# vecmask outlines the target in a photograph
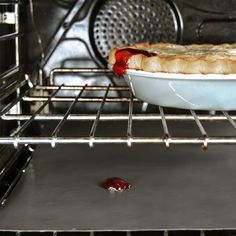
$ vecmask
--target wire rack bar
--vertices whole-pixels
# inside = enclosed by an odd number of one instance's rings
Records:
[[[221,113],[223,113],[229,122],[233,127],[234,128],[236,129],[236,123],[233,119],[228,113],[229,112],[224,111]]]
[[[164,229],[150,230],[133,230],[125,231],[127,230],[119,231],[114,231],[117,236],[125,235],[126,236],[134,236],[138,234],[142,235],[145,234],[150,234],[163,236],[176,235],[174,236],[191,235],[204,236],[213,235],[230,236],[234,236],[235,234],[235,228],[223,228],[205,229],[203,230],[198,228],[194,229],[178,229],[172,228],[174,229],[167,229],[169,230]],[[19,236],[27,234],[43,234],[50,236],[66,235],[70,236],[75,235],[82,236],[80,235],[91,236],[95,236],[107,234],[111,231],[105,230],[103,231],[99,230],[95,231],[87,230],[76,230],[76,229],[72,231],[70,230],[65,230],[61,231],[61,230],[34,231],[25,230],[17,231],[2,230],[1,233],[7,236],[10,235],[15,236]]]
[[[19,89],[24,86],[27,82],[26,80],[23,80],[20,82],[17,81],[10,84],[4,87],[6,88],[2,89],[1,88],[0,95],[0,101],[1,101],[13,93],[17,91],[17,89]]]
[[[20,36],[19,29],[19,5],[17,4],[15,4],[15,12],[14,12],[16,20],[15,21],[15,32],[19,35],[16,37],[15,38],[15,65],[18,67],[20,64],[19,47],[19,38],[18,36]]]
[[[203,126],[197,116],[195,111],[191,110],[190,109],[191,114],[192,114],[197,125],[200,131],[203,136],[207,136],[207,134]]]
[[[100,116],[106,100],[109,90],[110,86],[110,84],[107,88],[107,89],[102,100],[96,116],[96,119],[95,119],[93,124],[89,135],[90,139],[89,146],[92,147],[93,147],[94,143],[93,141],[95,136],[95,134],[98,124]]]
[[[59,73],[61,74],[70,73],[99,73],[106,74],[110,74],[114,73],[109,69],[97,68],[56,68],[51,71],[49,76],[50,82],[50,84],[54,84],[54,78],[55,74]]]
[[[195,111],[191,110],[190,111],[191,113],[194,118],[195,121],[204,139],[203,148],[206,149],[208,148],[208,135],[201,122],[198,118]]]
[[[91,140],[90,137],[59,137],[55,140],[51,137],[21,137],[17,140],[13,137],[0,137],[0,144],[15,144],[16,141],[19,144],[48,144],[52,145],[53,141],[57,144],[90,144]],[[94,137],[93,144],[127,144],[127,137]],[[147,143],[154,144],[165,144],[165,139],[158,137],[133,137],[131,142],[134,144],[142,144],[140,143],[147,144]],[[203,144],[204,140],[203,138],[189,138],[175,137],[170,138],[170,144]],[[208,142],[210,144],[236,144],[236,137],[209,137]]]
[[[162,119],[160,114],[133,114],[132,116],[132,120],[139,121],[157,121]],[[125,121],[129,119],[129,115],[125,114],[101,114],[100,119],[102,121]],[[92,114],[79,114],[81,115],[74,114],[70,114],[67,118],[67,120],[76,121],[93,121],[96,117],[96,115]],[[181,115],[171,114],[165,114],[165,119],[168,121],[194,121],[194,119],[191,115],[187,115],[179,114]],[[39,121],[54,120],[59,120],[63,119],[64,115],[60,114],[56,114],[42,115],[39,114],[35,116],[35,120]],[[7,120],[15,120],[24,121],[30,119],[31,115],[7,114],[3,114],[7,112],[3,112],[2,119]],[[202,121],[226,121],[227,119],[225,116],[219,115],[214,116],[208,115],[198,115],[198,119]],[[233,119],[236,119],[236,115],[234,115],[230,117]],[[1,117],[1,112],[0,115]]]
[[[51,70],[50,74],[61,73],[104,73],[102,74],[107,73],[113,73],[110,69],[104,68],[53,68],[55,69]]]
[[[14,80],[16,81],[14,81],[11,83],[3,83],[0,89],[0,93],[1,98],[2,101],[2,96],[1,95],[5,95],[4,94],[9,92],[9,90],[13,89],[11,88],[18,84],[18,81]]]
[[[20,36],[20,34],[15,32],[16,33],[5,34],[7,35],[0,36],[0,42],[7,41],[8,40],[15,39],[15,38]]]
[[[165,143],[166,148],[169,148],[170,146],[170,137],[171,137],[169,132],[167,124],[166,119],[163,108],[160,106],[159,105],[159,109],[161,117],[162,124],[164,133]]]
[[[60,121],[57,126],[54,130],[52,134],[52,138],[55,139],[57,138],[57,136],[61,129],[63,125],[67,119],[72,110],[78,101],[79,97],[81,96],[84,91],[84,89],[82,89],[78,94],[74,100],[72,104],[71,102],[71,104],[64,116]],[[53,146],[54,147],[55,147],[54,143]]]
[[[39,96],[27,96],[23,98],[23,101],[34,102],[42,102],[47,101],[48,97],[48,96],[43,97]],[[82,97],[78,99],[78,102],[102,102],[103,100],[103,98],[101,97]],[[126,103],[130,101],[130,100],[131,99],[127,98],[108,97],[107,99],[106,97],[106,102],[116,102],[114,103],[121,102],[126,102]],[[55,102],[72,102],[74,101],[74,97],[55,97],[50,101]],[[135,99],[132,100],[135,102],[141,102],[141,101],[135,98]]]
[[[131,91],[130,90],[130,95],[129,110],[128,124],[127,129],[127,143],[128,147],[132,147],[132,137],[133,139],[132,130],[132,125],[133,109],[133,95]]]
[[[20,71],[20,67],[19,66],[15,66],[11,68],[1,74],[0,75],[0,79],[2,80],[7,78],[11,76]]]
[[[107,89],[107,86],[72,86],[66,85],[68,86],[61,86],[61,90],[80,90],[82,89],[90,91],[103,91]],[[109,91],[128,91],[130,90],[129,87],[125,86],[117,86],[113,87],[111,85]],[[35,89],[40,90],[54,90],[58,88],[59,86],[52,85],[48,86],[43,86],[37,85]]]

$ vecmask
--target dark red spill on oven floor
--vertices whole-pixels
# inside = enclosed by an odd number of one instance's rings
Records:
[[[101,187],[110,191],[122,191],[130,189],[131,187],[130,183],[129,183],[125,180],[121,178],[117,177],[110,177],[103,181],[100,185]]]

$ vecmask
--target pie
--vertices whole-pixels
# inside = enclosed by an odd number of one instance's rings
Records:
[[[109,63],[116,74],[121,75],[125,73],[127,69],[133,69],[151,72],[178,73],[189,74],[232,74],[236,73],[236,44],[221,44],[217,45],[209,44],[201,44],[183,45],[168,43],[157,43],[155,44],[143,43],[127,46],[115,47],[110,51],[109,58]]]

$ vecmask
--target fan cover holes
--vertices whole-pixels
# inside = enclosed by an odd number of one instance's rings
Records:
[[[106,60],[110,49],[115,46],[120,45],[125,45],[147,41],[153,43],[158,41],[167,42],[176,42],[178,33],[176,27],[176,17],[169,3],[165,0],[118,0],[106,0],[100,7],[93,23],[93,39],[98,52],[102,58]]]

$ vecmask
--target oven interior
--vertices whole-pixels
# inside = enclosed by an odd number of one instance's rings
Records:
[[[135,98],[123,80],[115,76],[107,67],[107,58],[109,50],[114,46],[122,44],[131,44],[139,41],[189,43],[219,43],[236,41],[236,5],[233,0],[225,1],[145,0],[130,1],[98,0],[55,0],[51,1],[41,0],[1,0],[0,5],[0,136],[0,194],[1,210],[0,229],[3,234],[26,234],[55,235],[59,234],[116,235],[235,235],[236,196],[235,179],[236,162],[235,157],[236,131],[236,112],[181,110],[150,105]],[[131,190],[118,194],[110,194],[98,186],[106,177],[119,176],[128,179],[132,185]]]

